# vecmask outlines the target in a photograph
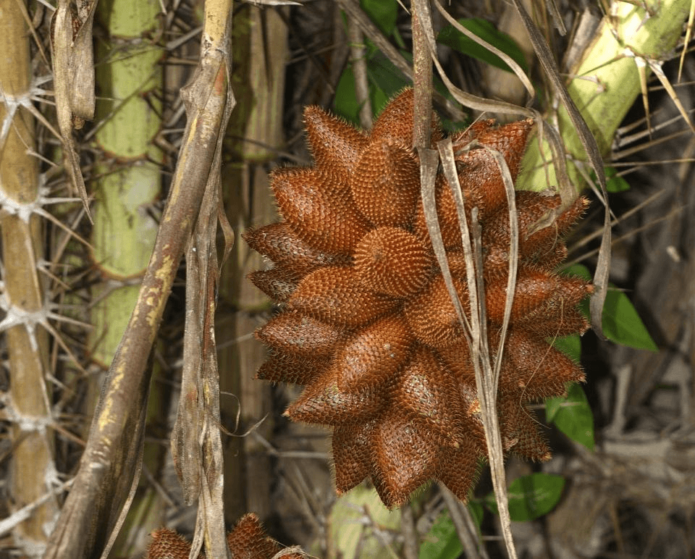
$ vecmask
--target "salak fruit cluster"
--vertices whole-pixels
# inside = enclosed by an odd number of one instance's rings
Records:
[[[282,549],[277,543],[266,536],[258,518],[253,514],[246,514],[237,524],[233,531],[228,534],[227,540],[231,555],[235,559],[271,559]],[[161,529],[152,533],[152,540],[145,559],[188,559],[192,545],[176,532],[166,529]],[[285,556],[288,559],[300,559],[303,555],[299,553],[291,553]],[[205,554],[199,555],[202,559]]]
[[[270,349],[270,359],[258,370],[258,379],[304,385],[304,392],[285,413],[290,419],[333,427],[332,443],[337,493],[346,492],[369,476],[387,507],[401,506],[415,489],[432,479],[440,480],[462,500],[466,499],[486,450],[470,352],[433,252],[420,197],[419,160],[413,149],[413,92],[407,89],[389,103],[367,135],[314,106],[305,110],[305,125],[315,165],[309,168],[281,168],[272,174],[272,186],[283,221],[245,233],[247,243],[274,263],[269,269],[252,273],[249,279],[278,303],[281,311],[255,333]],[[567,383],[585,379],[581,367],[549,344],[553,338],[586,331],[588,323],[576,307],[593,289],[583,279],[558,275],[554,270],[567,254],[562,238],[585,210],[587,202],[581,197],[550,226],[533,232],[533,225],[561,204],[558,195],[518,192],[516,196],[520,234],[518,278],[499,386],[498,411],[505,450],[532,460],[549,460],[550,451],[527,404],[565,393]],[[498,127],[486,120],[452,137],[458,172],[468,209],[477,206],[482,235],[489,343],[495,355],[504,310],[508,269],[509,216],[502,176],[491,152],[478,146],[488,146],[502,153],[515,180],[532,122],[527,120]],[[469,302],[459,225],[451,189],[442,175],[436,182],[437,212],[452,275],[466,313]],[[443,135],[433,114],[433,143]]]

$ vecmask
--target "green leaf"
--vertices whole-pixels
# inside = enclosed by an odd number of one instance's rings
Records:
[[[404,88],[412,83],[384,54],[377,50],[372,57],[368,60],[367,73],[370,86],[370,91],[373,89],[379,90],[386,100],[392,98]],[[373,97],[372,103],[375,114],[379,114],[386,104],[378,106]]]
[[[565,354],[576,362],[579,362],[581,357],[581,337],[577,334],[567,336],[549,340],[555,348]]]
[[[625,191],[630,189],[630,185],[625,179],[618,175],[618,171],[615,167],[607,166],[604,169],[606,180],[606,188],[608,192],[615,193]],[[598,185],[597,179],[595,174],[592,170],[590,177],[591,176],[593,182]]]
[[[602,323],[605,336],[615,342],[630,347],[657,352],[658,349],[629,298],[622,292],[609,289],[604,306]]]
[[[424,537],[419,552],[419,559],[455,559],[460,556],[463,550],[448,510],[445,510],[438,516],[430,530]],[[482,504],[476,501],[469,501],[468,508],[479,531],[483,519],[484,511]]]
[[[524,71],[528,72],[527,64],[523,53],[515,41],[508,35],[497,30],[493,24],[483,19],[472,18],[470,19],[459,19],[458,22],[464,27],[508,55],[521,66]],[[447,26],[441,30],[437,37],[437,41],[467,55],[507,71],[512,71],[503,60],[463,34],[452,26]]]
[[[518,522],[533,520],[550,512],[560,500],[566,479],[561,476],[542,473],[535,473],[530,475],[521,477],[513,481],[508,488],[509,506],[509,512],[512,520]],[[497,505],[493,491],[485,497],[485,502],[490,509],[497,514]]]
[[[590,450],[594,451],[594,424],[593,415],[582,386],[573,383],[568,390],[567,398],[557,397],[546,399],[546,420],[553,423],[571,439],[581,444]]]
[[[367,56],[367,74],[369,85],[369,91],[373,114],[377,116],[386,105],[388,101],[410,83],[403,73],[398,70],[379,50],[374,50],[373,54]],[[351,66],[347,66],[342,74],[337,87],[334,102],[334,110],[337,114],[359,127],[359,111],[360,107],[356,99],[354,74]]]
[[[396,26],[398,7],[398,0],[360,0],[360,5],[363,10],[387,37],[391,36]]]
[[[630,185],[623,177],[619,176],[616,168],[610,166],[604,167],[604,172],[607,180],[606,187],[607,191],[614,193],[625,191],[630,189]]]
[[[484,514],[484,509],[481,503],[476,501],[469,501],[468,506],[469,510],[479,530],[480,529],[482,522]]]
[[[419,552],[419,559],[455,559],[461,555],[463,549],[448,511],[446,509],[438,516],[429,532],[424,537]]]
[[[355,125],[359,125],[359,105],[356,98],[354,75],[351,67],[347,66],[343,72],[336,88],[336,92],[333,106],[335,113]]]
[[[577,276],[582,278],[587,281],[592,281],[592,276],[588,268],[581,264],[574,264],[562,270],[563,275],[573,276]]]
[[[625,346],[657,352],[658,349],[629,298],[623,293],[617,290],[614,285],[610,284],[603,310],[602,324],[604,333],[608,339]],[[583,265],[576,264],[567,268],[563,273],[582,277],[588,281],[592,278],[589,270]],[[584,301],[580,307],[588,318],[589,312],[588,301]]]

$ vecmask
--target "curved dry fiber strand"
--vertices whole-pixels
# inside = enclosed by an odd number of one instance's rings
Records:
[[[273,382],[284,382],[306,386],[322,375],[326,369],[330,366],[331,360],[306,357],[298,357],[279,352],[275,352],[257,371],[256,378]]]
[[[435,184],[435,196],[437,208],[438,221],[443,242],[447,249],[462,250],[461,233],[454,197],[450,187],[442,175],[438,175]],[[417,207],[413,222],[413,232],[425,245],[430,251],[432,246],[428,231],[423,204],[419,203]],[[466,199],[466,210],[470,215],[471,204],[468,193],[464,192]],[[471,205],[479,205],[475,202]]]
[[[450,374],[443,370],[429,349],[420,347],[402,373],[392,378],[390,395],[392,408],[414,425],[421,425],[440,445],[457,447],[461,445],[466,435],[463,429],[463,414],[455,380]]]
[[[533,119],[527,119],[514,122],[495,128],[489,128],[483,131],[477,136],[477,140],[483,145],[500,152],[503,156],[509,169],[513,181],[515,181],[518,175],[528,139],[529,135],[534,124]]]
[[[333,267],[317,270],[304,278],[290,299],[290,306],[295,309],[304,312],[330,324],[354,327],[372,320],[396,309],[398,302],[388,297],[375,293],[364,286],[360,281],[354,269],[345,267]]]
[[[519,319],[520,324],[540,317],[546,320],[555,317],[556,321],[560,321],[566,309],[576,309],[580,302],[593,293],[595,287],[583,279],[578,277],[560,275],[558,279],[557,289],[538,307],[536,311],[527,315],[523,320]]]
[[[404,298],[414,294],[421,290],[427,282],[434,264],[433,259],[424,246],[414,235],[402,229],[393,227],[379,227],[366,235],[357,245],[354,255],[355,268],[361,280],[373,290],[390,296]]]
[[[334,254],[350,255],[358,241],[366,234],[370,227],[366,219],[359,213],[348,190],[336,188],[336,179],[333,174],[323,173],[313,169],[298,169],[284,168],[272,173],[272,187],[282,216],[296,235],[318,250]]]
[[[522,396],[520,391],[516,393],[498,395],[498,412],[500,423],[500,430],[505,448],[518,456],[535,461],[547,461],[552,457],[546,440],[539,431],[541,426],[534,412],[519,402]]]
[[[335,344],[341,339],[343,333],[340,329],[294,311],[288,311],[276,316],[255,332],[256,338],[278,350],[299,356],[314,357],[328,357],[333,353]]]
[[[434,476],[438,466],[440,446],[436,440],[432,439],[426,429],[405,419],[393,409],[375,427],[372,442],[372,455],[373,465],[372,480],[379,495],[386,506],[392,508],[404,504],[414,490],[426,483]]]
[[[443,449],[439,463],[439,467],[435,477],[457,496],[464,503],[468,501],[469,495],[478,477],[484,457],[478,448],[471,444],[468,444],[459,448],[449,448]]]
[[[556,270],[560,264],[566,260],[568,251],[564,241],[558,240],[548,250],[542,249],[538,251],[531,256],[523,259],[523,264],[537,269],[551,272]]]
[[[514,329],[509,332],[505,346],[505,359],[509,362],[505,368],[506,375],[501,379],[500,391],[521,392],[524,402],[536,401],[553,396],[560,396],[566,392],[566,384],[572,382],[583,382],[586,378],[580,366],[564,354],[551,346],[543,339],[524,330]]]
[[[466,207],[477,207],[479,220],[483,222],[505,205],[507,200],[506,192],[501,173],[493,154],[481,147],[466,152],[457,160],[458,176],[461,187],[467,200],[471,200]]]
[[[410,222],[420,195],[419,164],[418,159],[410,146],[389,142],[371,142],[363,152],[357,165],[355,173],[351,176],[350,187],[353,199],[360,212],[374,225],[405,226]]]
[[[319,107],[315,106],[308,106],[304,111],[304,120],[306,128],[308,142],[317,167],[329,169],[339,175],[351,175],[362,151],[367,145],[369,137],[338,117],[329,114]]]
[[[544,338],[553,338],[577,334],[583,335],[589,328],[589,324],[587,319],[578,309],[569,307],[561,307],[560,312],[547,316],[539,315],[519,326]]]
[[[533,319],[539,312],[547,317],[562,305],[568,308],[573,308],[589,294],[591,288],[589,284],[580,278],[559,276],[545,271],[526,268],[519,270],[514,297],[511,315],[511,320],[517,322],[524,322]],[[497,324],[501,324],[503,319],[506,300],[506,278],[501,278],[505,281],[495,281],[486,287],[486,305],[489,320]]]
[[[334,426],[366,422],[381,411],[384,403],[382,392],[366,390],[356,393],[348,393],[339,389],[337,379],[337,372],[333,369],[329,368],[326,373],[307,386],[302,394],[287,410],[284,414],[294,421],[302,421],[309,423]]]
[[[367,389],[373,389],[382,384],[397,372],[405,363],[412,351],[415,341],[403,317],[399,314],[385,317],[356,332],[346,342],[337,352],[333,367],[337,370],[339,387],[347,392],[355,392]]]
[[[191,547],[190,543],[173,530],[163,528],[152,532],[151,536],[152,540],[148,548],[146,559],[187,559],[190,553]]]
[[[394,140],[402,143],[407,146],[412,146],[413,140],[414,98],[414,92],[412,88],[407,88],[393,98],[380,114],[374,124],[371,134],[372,141]],[[436,142],[442,139],[443,135],[436,113],[432,112],[431,131],[432,131],[431,142],[432,147],[436,146]]]
[[[555,221],[549,226],[539,230],[530,235],[526,241],[525,253],[530,254],[534,260],[542,262],[544,266],[550,269],[554,266],[556,266],[566,258],[566,250],[562,241],[571,229],[584,214],[589,205],[589,199],[580,196],[570,207],[557,217]],[[562,252],[558,255],[553,254],[559,244]],[[531,222],[528,226],[532,227],[536,224]]]
[[[250,247],[279,265],[301,277],[323,266],[342,265],[348,264],[348,258],[344,256],[328,254],[314,248],[299,237],[290,229],[286,223],[282,222],[269,225],[256,229],[248,229],[242,236]]]
[[[437,349],[446,347],[464,340],[463,331],[442,276],[440,275],[431,282],[424,291],[406,302],[404,308],[404,314],[414,335],[420,342]],[[469,307],[467,286],[464,282],[455,280],[457,291],[463,307],[467,312]]]
[[[559,243],[584,212],[588,204],[587,199],[583,197],[579,198],[549,226],[538,230],[529,235],[529,231],[533,229],[541,219],[560,205],[560,196],[542,193],[526,192],[518,192],[516,198],[518,212],[519,234],[519,253],[521,258],[535,257],[540,253],[548,253]],[[496,245],[509,246],[509,217],[507,208],[501,208],[485,225],[482,235],[482,242],[484,246]]]
[[[554,238],[547,242],[545,234],[539,234],[546,229],[538,231],[533,235],[528,235],[529,229],[536,224],[549,212],[554,210],[560,205],[560,197],[555,194],[549,195],[550,191],[540,193],[520,191],[516,193],[517,219],[519,230],[519,254],[520,258],[532,255],[545,246],[549,249],[559,238],[557,234],[557,228],[550,226],[548,233],[552,232]],[[510,243],[509,228],[509,212],[506,204],[485,221],[482,233],[482,246],[498,246],[508,248]]]
[[[372,464],[371,441],[378,418],[361,424],[335,426],[333,433],[332,442],[336,489],[338,495],[345,493],[359,484],[371,474]]]
[[[459,157],[463,154],[465,149],[470,143],[472,141],[477,138],[483,133],[494,126],[495,122],[494,119],[483,119],[476,121],[465,129],[455,132],[451,137],[455,157]]]
[[[282,302],[287,302],[296,289],[299,284],[299,277],[294,273],[280,266],[277,266],[268,270],[256,271],[247,275],[247,278],[259,289],[273,299]]]

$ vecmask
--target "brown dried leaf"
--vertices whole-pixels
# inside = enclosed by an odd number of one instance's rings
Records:
[[[79,10],[71,0],[59,0],[52,24],[52,52],[54,79],[55,99],[59,127],[64,147],[64,157],[66,170],[73,186],[82,200],[88,217],[92,221],[86,189],[80,166],[79,156],[72,133],[74,129],[82,128],[85,120],[93,120],[95,108],[95,79],[92,43],[92,32],[93,20],[98,0],[83,2]]]

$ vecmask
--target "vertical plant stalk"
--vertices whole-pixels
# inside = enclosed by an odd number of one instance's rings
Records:
[[[164,50],[147,39],[157,31],[160,5],[158,0],[101,0],[96,19],[106,27],[107,35],[98,43],[96,75],[100,98],[96,114],[99,127],[95,137],[99,153],[96,167],[94,225],[91,239],[93,262],[104,281],[92,289],[92,299],[99,301],[92,307],[91,320],[94,329],[90,337],[91,357],[105,369],[110,365],[137,299],[139,288],[133,281],[144,275],[157,233],[157,223],[148,210],[158,197],[160,190],[160,171],[156,162],[162,162],[162,152],[151,144],[161,125],[161,102],[153,92],[160,91],[162,86],[161,58]]]
[[[67,499],[45,555],[46,559],[70,558],[76,559],[97,557],[101,554],[120,519],[132,489],[136,483],[150,375],[148,360],[179,263],[197,218],[205,191],[218,183],[220,170],[212,162],[219,162],[220,138],[234,103],[233,96],[228,86],[232,0],[210,0],[206,3],[205,23],[202,35],[201,58],[192,81],[181,91],[188,119],[166,209],[162,218],[153,253],[139,293],[137,303],[108,373],[103,392],[73,489]]]
[[[35,122],[27,108],[31,101],[31,62],[29,48],[29,33],[21,1],[4,1],[0,7],[0,224],[2,232],[3,272],[0,305],[6,314],[0,325],[0,332],[6,331],[11,379],[10,400],[6,410],[7,416],[12,422],[11,434],[13,447],[8,493],[12,496],[14,510],[18,510],[51,493],[53,483],[58,484],[48,426],[52,423],[49,388],[46,384],[48,337],[37,323],[47,320],[48,311],[44,283],[39,273],[43,252],[43,223],[33,209],[41,206],[37,158],[30,154],[35,150]],[[49,497],[44,504],[36,508],[29,518],[14,528],[14,544],[28,557],[40,557],[58,512],[58,505],[55,497]]]
[[[414,117],[413,148],[418,149],[429,149],[431,137],[431,122],[433,79],[432,62],[425,32],[423,28],[423,23],[418,15],[418,9],[428,9],[428,7],[418,6],[423,0],[415,0],[412,13],[413,57],[414,107]]]
[[[160,61],[164,50],[149,38],[158,36],[160,4],[157,0],[101,0],[95,17],[106,33],[97,44],[96,77],[99,96],[96,113],[98,128],[95,139],[98,156],[95,168],[93,219],[91,258],[103,282],[92,286],[91,297],[95,303],[91,310],[92,330],[88,339],[92,360],[105,370],[109,368],[137,300],[140,280],[144,275],[154,244],[158,225],[150,209],[160,194],[160,163],[163,155],[152,143],[161,126],[161,106],[160,95],[163,79]],[[130,522],[119,545],[126,545],[126,540],[146,542],[146,534],[163,525],[162,500],[150,485],[136,494],[132,510],[138,519],[136,525]],[[166,449],[160,445],[148,445],[144,459],[150,472],[156,473],[161,466]],[[88,416],[95,409],[99,393],[96,376],[90,378]],[[157,397],[149,399],[148,418],[154,420],[167,409]]]
[[[485,302],[485,288],[482,273],[482,248],[480,244],[480,225],[477,221],[477,207],[471,210],[472,222],[469,228],[465,212],[465,204],[455,165],[451,138],[438,143],[439,154],[430,148],[430,126],[421,124],[425,119],[429,120],[431,96],[418,98],[418,74],[416,61],[415,84],[415,126],[414,137],[421,160],[421,180],[422,198],[428,231],[449,293],[470,348],[475,372],[478,400],[480,405],[491,473],[503,536],[510,559],[517,558],[512,535],[507,493],[503,450],[496,403],[499,375],[504,347],[504,340],[511,312],[517,268],[518,244],[518,233],[514,200],[514,187],[504,158],[498,152],[494,153],[504,180],[510,216],[509,276],[505,306],[505,317],[496,360],[489,351]],[[466,263],[467,283],[469,289],[471,320],[467,319],[451,276],[438,222],[435,194],[435,179],[440,161],[456,202]],[[414,61],[420,58],[427,61],[431,84],[432,62],[436,64],[443,79],[447,81],[436,56],[429,0],[413,0],[413,21]],[[421,88],[431,91],[431,87],[420,84]]]
[[[366,52],[366,46],[364,43],[364,36],[357,22],[351,17],[348,21],[348,38],[350,46],[351,63],[355,82],[355,89],[357,101],[359,104],[359,118],[361,127],[365,130],[371,130],[373,113],[369,93],[369,88],[367,72]]]
[[[231,155],[232,161],[226,162],[223,177],[223,193],[228,219],[239,234],[250,227],[278,219],[264,163],[275,158],[283,143],[283,111],[285,87],[285,68],[287,52],[287,28],[277,8],[264,8],[245,3],[235,15],[234,36],[235,41],[232,84],[238,102],[227,129],[226,152]],[[222,415],[225,427],[235,426],[238,417],[241,422],[238,432],[242,433],[272,411],[271,387],[252,378],[252,372],[258,370],[266,358],[265,347],[252,336],[258,325],[258,313],[268,311],[269,299],[244,277],[262,265],[262,258],[244,242],[235,243],[229,264],[223,269],[219,288],[220,306],[217,334],[222,346],[219,353],[221,390],[239,397],[242,408],[236,398],[228,396],[221,400]],[[246,482],[253,476],[272,477],[272,462],[266,449],[255,436],[229,437],[225,440],[225,513],[230,524],[249,509],[263,519],[271,512],[271,489],[268,484]],[[269,417],[257,427],[256,433],[265,438],[271,438],[274,426]]]

